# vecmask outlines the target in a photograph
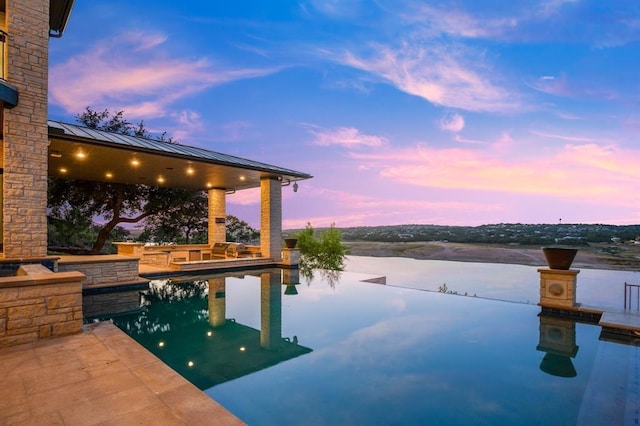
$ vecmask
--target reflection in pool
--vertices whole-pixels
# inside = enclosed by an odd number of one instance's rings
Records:
[[[602,397],[595,406],[593,396],[605,391],[599,372],[603,354],[629,359],[629,347],[599,340],[599,327],[551,317],[540,317],[537,306],[434,293],[360,282],[366,276],[345,272],[333,286],[320,278],[298,284],[293,271],[267,270],[244,275],[207,277],[183,282],[158,280],[143,298],[143,310],[113,317],[114,323],[240,418],[252,425],[269,424],[574,424],[605,411],[625,411],[619,407],[603,407]]]

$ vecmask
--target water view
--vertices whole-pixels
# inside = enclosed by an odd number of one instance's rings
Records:
[[[335,280],[317,273],[313,279],[298,278],[295,271],[272,269],[250,273],[154,281],[149,291],[142,293],[139,310],[112,317],[115,324],[249,425],[316,424],[575,424],[621,423],[637,417],[638,348],[600,340],[600,327],[555,317],[539,316],[539,306],[454,295],[361,282],[373,276],[345,271]],[[499,278],[501,265],[492,265],[491,276]],[[470,280],[483,281],[477,270]],[[451,268],[442,277],[453,277]]]

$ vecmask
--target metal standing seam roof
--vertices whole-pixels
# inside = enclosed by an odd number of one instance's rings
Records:
[[[277,166],[220,153],[202,148],[139,137],[114,133],[57,121],[48,120],[49,132],[57,138],[68,138],[110,146],[143,151],[156,154],[226,166],[248,169],[280,175],[284,175],[298,180],[313,178],[309,174]]]

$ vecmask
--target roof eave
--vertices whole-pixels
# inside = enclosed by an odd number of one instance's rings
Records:
[[[53,38],[57,38],[61,37],[68,22],[72,8],[73,8],[74,0],[50,0],[49,27],[50,25],[49,36]]]

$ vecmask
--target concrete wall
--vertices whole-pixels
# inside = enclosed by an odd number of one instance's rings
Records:
[[[3,166],[4,170],[2,191],[3,199],[3,249],[5,258],[38,257],[46,255],[47,239],[46,207],[47,201],[48,138],[47,115],[49,20],[49,0],[7,0],[7,13],[8,50],[7,57],[7,81],[17,89],[19,94],[18,106],[10,110],[4,110]]]
[[[0,347],[29,343],[43,339],[63,336],[80,332],[82,328],[82,281],[84,275],[77,272],[55,273],[49,271],[48,273],[38,273],[27,275],[3,278],[0,283]]]

